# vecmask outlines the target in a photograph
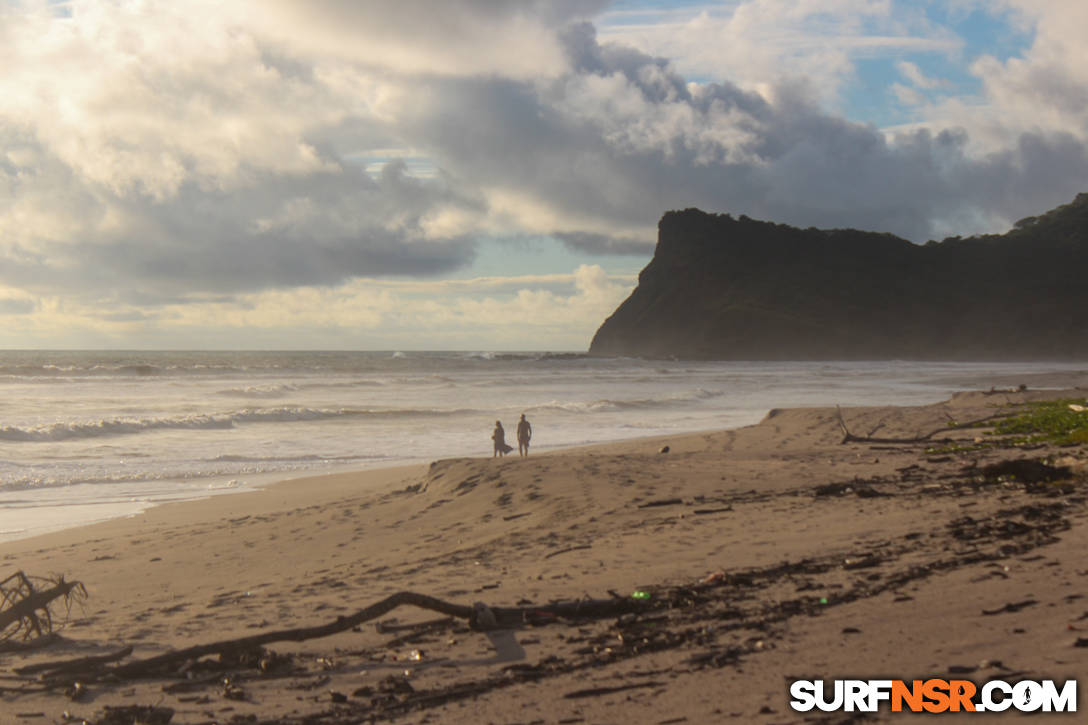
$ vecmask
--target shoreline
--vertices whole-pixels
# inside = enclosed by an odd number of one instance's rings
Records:
[[[400,591],[415,591],[460,604],[512,607],[650,591],[653,602],[676,601],[646,618],[556,622],[487,636],[423,610],[400,608],[380,620],[327,638],[271,645],[284,670],[267,672],[205,661],[192,690],[169,689],[177,675],[115,683],[87,679],[87,696],[72,703],[57,690],[33,691],[33,677],[0,692],[0,713],[93,714],[106,707],[163,704],[182,725],[253,716],[266,723],[300,723],[323,712],[331,724],[372,718],[440,722],[612,721],[654,711],[692,721],[801,722],[787,705],[783,676],[938,676],[969,667],[975,680],[1002,675],[1069,677],[1088,670],[1088,650],[1073,643],[1088,636],[1088,575],[1082,555],[1088,536],[1083,467],[1055,499],[1001,480],[964,474],[1010,458],[1050,454],[1000,451],[931,454],[921,447],[844,443],[834,407],[771,410],[761,423],[736,429],[630,440],[501,459],[457,458],[410,466],[288,479],[249,493],[159,506],[137,516],[0,544],[5,568],[82,580],[90,595],[55,642],[37,652],[0,654],[5,674],[22,664],[109,652],[131,645],[135,659],[218,639],[329,622]],[[1059,391],[960,394],[943,403],[912,407],[868,406],[841,410],[852,431],[901,438],[984,415],[997,403],[1055,397]],[[226,672],[243,695],[234,699],[221,685]],[[1052,454],[1084,459],[1083,447]],[[967,440],[972,431],[950,431],[945,438]]]
[[[464,439],[456,446],[444,445],[418,456],[418,449],[387,449],[390,458],[380,461],[367,460],[350,463],[314,460],[320,469],[291,468],[261,473],[217,473],[206,478],[181,476],[165,478],[169,469],[155,467],[135,471],[143,477],[112,479],[118,471],[106,471],[104,480],[41,488],[32,486],[0,491],[0,541],[15,540],[70,527],[131,515],[168,501],[200,498],[234,491],[222,491],[236,486],[243,490],[260,488],[271,482],[290,479],[427,462],[435,458],[469,454],[488,455],[490,446],[476,446],[485,440],[486,432],[477,439]],[[899,375],[898,386],[883,388],[889,399],[874,399],[873,404],[921,404],[939,401],[956,387],[1015,386],[1019,384],[1053,387],[1088,386],[1088,371],[1075,369],[1023,372],[1010,372],[1002,368],[976,370],[977,376],[956,377],[965,374],[954,364],[938,376],[944,383],[927,382],[935,387],[924,396],[908,390],[922,381]],[[717,407],[713,420],[703,417],[673,421],[671,427],[694,433],[753,424],[771,407],[785,402],[795,405],[863,404],[875,395],[870,389],[857,400],[849,400],[858,390],[844,390],[847,400],[812,395],[808,389],[798,392],[787,385],[780,396],[754,395],[759,404],[754,406],[752,393],[744,387],[728,408]],[[572,449],[656,435],[672,436],[683,435],[676,430],[644,431],[621,425],[625,421],[613,419],[606,429],[580,429],[577,436],[564,435],[564,424],[554,423],[552,443],[539,451]],[[305,437],[325,435],[322,430],[299,429],[296,435]],[[114,446],[135,446],[139,443],[119,441]],[[598,443],[586,443],[581,440],[605,437]],[[203,451],[203,442],[192,441],[198,451]],[[199,455],[192,453],[180,455],[184,459]],[[177,450],[191,450],[186,444]]]
[[[0,550],[7,544],[141,516],[160,507],[183,505],[209,500],[248,494],[258,494],[274,487],[308,481],[320,483],[321,479],[345,476],[365,478],[367,474],[396,469],[424,468],[436,459],[423,457],[408,459],[383,461],[371,467],[360,467],[354,464],[343,464],[319,471],[295,471],[265,472],[243,476],[233,475],[181,481],[191,489],[180,493],[167,488],[156,492],[137,490],[119,494],[111,489],[110,496],[103,496],[102,484],[80,484],[76,486],[58,486],[42,490],[60,495],[87,487],[91,494],[85,503],[75,502],[51,503],[48,498],[40,502],[29,500],[26,491],[10,491],[20,505],[0,511]],[[19,521],[20,511],[28,509],[53,509],[82,507],[102,511],[101,515],[89,520],[85,518],[71,519],[64,523],[46,523],[35,526],[41,531],[27,534],[25,529],[13,529],[4,523]],[[705,431],[686,431],[671,435],[657,434],[569,446],[543,447],[534,457],[624,444],[708,433],[719,429],[709,429]],[[165,485],[179,483],[170,479],[155,483]],[[468,456],[482,461],[488,456]],[[151,483],[139,481],[127,486]],[[127,484],[107,484],[123,488]],[[0,509],[5,505],[0,495]]]

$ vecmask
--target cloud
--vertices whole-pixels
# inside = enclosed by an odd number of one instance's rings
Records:
[[[299,349],[406,349],[433,348],[526,349],[526,338],[536,342],[531,349],[582,350],[601,321],[630,293],[636,281],[634,275],[609,275],[598,265],[581,265],[573,273],[450,280],[402,280],[358,278],[333,286],[310,286],[257,291],[228,296],[205,295],[162,303],[154,307],[120,304],[116,308],[51,297],[34,306],[13,298],[11,308],[0,298],[0,316],[5,316],[4,340],[9,346],[33,344],[46,330],[63,331],[90,347],[131,347],[136,340],[142,345],[184,347],[235,347],[242,341],[269,346],[273,342]]]
[[[1027,127],[1056,132],[1071,132],[1083,137],[1088,135],[1088,51],[1083,42],[1081,30],[1088,24],[1088,6],[1082,3],[1066,0],[1044,3],[1027,3],[1019,1],[1005,3],[1034,23],[1035,37],[1033,44],[1023,56],[1001,61],[989,55],[979,58],[971,69],[983,82],[990,104],[1001,113],[1006,138]]]
[[[708,3],[660,16],[624,13],[606,14],[601,18],[601,40],[635,47],[650,55],[671,58],[679,73],[706,81],[727,81],[746,88],[766,87],[785,80],[806,78],[824,101],[835,98],[845,84],[854,78],[856,59],[877,56],[897,56],[909,53],[946,53],[958,51],[963,42],[939,26],[935,26],[916,8],[886,0],[833,0],[815,3],[802,0],[752,0],[745,2]]]
[[[372,0],[362,3],[351,0],[313,0],[302,4],[288,0],[252,0],[243,3],[247,16],[256,19],[254,24],[277,42],[308,55],[330,56],[364,66],[403,74],[451,76],[486,75],[530,79],[557,74],[564,69],[564,58],[555,31],[574,19],[591,17],[608,4],[607,0],[509,0],[498,3],[487,0],[463,0],[459,2],[434,2],[430,0]]]
[[[912,86],[924,90],[930,90],[950,87],[949,83],[942,79],[931,78],[923,73],[919,67],[915,63],[908,61],[900,61],[895,65],[903,77],[910,82]]]
[[[601,287],[585,272],[583,292],[565,294],[534,286],[510,299],[461,300],[457,304],[387,309],[381,278],[445,276],[473,262],[477,240],[553,236],[577,254],[649,254],[664,210],[694,206],[806,226],[870,228],[915,238],[994,230],[1063,202],[1088,187],[1088,53],[1077,35],[1087,19],[1081,2],[956,4],[1034,32],[1031,47],[1015,57],[964,57],[966,43],[917,4],[879,0],[747,0],[664,14],[648,26],[645,14],[601,15],[604,3],[564,2],[266,2],[71,0],[63,14],[44,1],[0,4],[0,278],[23,299],[43,300],[28,316],[114,325],[195,325],[229,309],[237,320],[298,320],[294,303],[319,325],[330,309],[365,328],[373,320],[420,330],[424,315],[469,329],[475,318],[505,325],[501,310],[525,314],[546,303],[578,320]],[[834,110],[862,60],[877,57],[900,70],[894,92],[923,120],[908,127],[880,129]],[[981,84],[977,96],[958,97],[918,54],[966,62]]]
[[[13,315],[17,316],[28,315],[32,313],[38,308],[35,300],[18,297],[0,297],[0,316],[8,316]]]
[[[70,295],[135,298],[144,295],[335,283],[355,275],[432,274],[461,267],[473,258],[472,242],[464,236],[484,203],[472,187],[441,173],[429,179],[412,178],[402,161],[393,160],[373,179],[345,156],[341,148],[389,141],[380,107],[391,91],[380,78],[284,48],[244,24],[245,16],[217,5],[73,1],[71,17],[57,17],[45,7],[4,6],[0,58],[6,68],[0,80],[0,230],[5,263],[0,279],[43,293],[60,290]]]
[[[666,61],[626,47],[597,42],[592,25],[569,27],[565,35],[571,70],[555,79],[534,83],[469,78],[424,86],[426,101],[401,117],[411,136],[433,150],[440,165],[485,183],[491,210],[501,208],[511,224],[536,232],[555,234],[577,248],[597,252],[645,247],[648,235],[639,239],[639,229],[651,230],[663,209],[692,206],[745,214],[805,226],[852,226],[892,232],[920,241],[942,233],[997,229],[1023,214],[1069,200],[1085,181],[1075,135],[1027,131],[998,153],[971,155],[971,134],[962,126],[944,130],[912,129],[889,135],[869,125],[852,122],[826,110],[807,82],[782,83],[760,90],[746,90],[730,82],[689,84]],[[1056,174],[1043,175],[1036,160],[1055,147],[1073,153]],[[480,153],[489,145],[502,153]]]
[[[349,166],[299,176],[265,173],[248,186],[227,190],[202,190],[186,183],[164,201],[138,194],[117,194],[98,186],[75,182],[59,163],[42,163],[29,179],[19,168],[7,178],[15,200],[0,221],[0,229],[10,239],[0,281],[42,292],[61,289],[72,295],[102,295],[105,291],[122,298],[174,296],[188,292],[231,291],[337,283],[354,276],[392,274],[427,275],[458,269],[474,257],[474,242],[443,218],[460,215],[468,219],[479,215],[481,201],[443,178],[425,181],[409,177],[400,162],[390,162],[377,179]]]

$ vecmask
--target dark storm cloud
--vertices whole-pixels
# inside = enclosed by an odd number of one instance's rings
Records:
[[[541,199],[576,218],[597,220],[594,228],[581,231],[557,228],[554,234],[579,250],[597,252],[644,251],[645,243],[630,245],[630,234],[609,235],[604,229],[630,230],[633,225],[650,229],[666,209],[695,206],[806,226],[854,227],[891,232],[919,242],[952,228],[963,234],[988,230],[997,221],[1008,222],[1067,201],[1088,185],[1084,143],[1070,134],[1022,133],[1016,147],[979,157],[968,155],[969,137],[965,130],[903,132],[891,141],[877,128],[826,113],[802,84],[778,86],[771,101],[725,82],[692,89],[664,61],[625,47],[598,44],[590,24],[569,27],[562,35],[573,70],[556,80],[532,82],[471,78],[425,87],[431,102],[422,115],[409,119],[414,137],[425,139],[442,163],[465,177]]]
[[[139,195],[70,195],[86,223],[78,238],[40,246],[33,254],[10,244],[0,271],[0,281],[40,291],[63,288],[68,295],[112,298],[134,304],[163,304],[216,293],[238,293],[271,288],[336,284],[352,277],[394,275],[427,276],[462,267],[474,258],[474,241],[462,236],[429,238],[423,227],[427,216],[445,207],[476,213],[482,208],[480,199],[454,188],[448,178],[418,179],[408,175],[403,161],[391,161],[375,179],[354,166],[303,176],[266,174],[257,182],[231,191],[202,189],[189,183],[164,202]],[[110,214],[128,221],[115,227],[95,223]]]

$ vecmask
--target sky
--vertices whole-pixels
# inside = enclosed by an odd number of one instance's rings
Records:
[[[717,2],[646,0],[306,0],[0,0],[0,348],[492,350],[585,350],[596,328],[628,294],[653,253],[658,218],[667,210],[693,207],[797,225],[889,232],[916,241],[1007,230],[1017,220],[1068,202],[1088,185],[1088,4],[1080,0],[732,0]]]

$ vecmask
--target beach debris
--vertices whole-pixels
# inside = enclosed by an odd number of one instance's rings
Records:
[[[853,570],[878,566],[881,564],[880,558],[870,554],[858,557],[848,557],[843,560],[842,568],[845,570]]]
[[[991,480],[1011,479],[1025,483],[1037,483],[1059,481],[1068,479],[1072,477],[1072,470],[1066,466],[1052,466],[1041,460],[1031,459],[1011,459],[1002,461],[982,467],[981,472],[984,477]]]
[[[470,623],[474,628],[483,631],[494,629],[498,627],[497,619],[493,611],[484,603],[479,601],[474,603]]]
[[[88,595],[84,585],[78,581],[67,582],[62,575],[52,580],[29,576],[20,570],[0,582],[0,641],[16,638],[25,640],[53,632],[53,619],[50,607],[57,598],[64,598],[66,616],[70,613],[71,605],[86,599]],[[43,582],[53,584],[45,589],[40,588]]]
[[[946,425],[923,434],[912,437],[894,438],[877,437],[873,435],[883,424],[878,425],[867,435],[857,435],[851,432],[847,426],[840,407],[836,405],[836,416],[838,424],[843,433],[843,438],[840,443],[914,444],[928,442],[937,434],[976,426],[996,420],[1012,417],[1013,411],[1004,412],[965,422],[960,422],[950,419]]]
[[[638,505],[639,509],[665,506],[678,505],[683,504],[683,499],[679,498],[671,498],[669,499],[662,499],[646,502]]]
[[[410,694],[415,692],[415,689],[408,680],[406,676],[388,675],[379,682],[378,691],[387,694]]]
[[[853,494],[860,498],[875,498],[892,496],[887,493],[878,491],[872,487],[870,483],[883,483],[876,480],[868,481],[857,478],[849,482],[830,483],[816,486],[813,490],[814,497],[834,496],[838,497]]]
[[[16,673],[22,675],[48,671],[54,674],[61,674],[68,671],[75,672],[85,671],[110,662],[118,661],[131,654],[133,646],[127,646],[115,652],[103,655],[90,656],[74,660],[54,661],[41,663],[15,668]]]
[[[650,681],[648,682],[627,684],[618,686],[590,688],[565,693],[563,697],[567,699],[574,699],[597,696],[634,689],[648,688],[653,687],[661,687],[664,683],[656,681]]]
[[[719,513],[724,512],[730,512],[734,510],[732,506],[727,506],[725,507],[709,509],[696,509],[691,513],[698,515],[703,515]]]
[[[990,610],[982,610],[982,614],[989,616],[1005,613],[1013,613],[1030,606],[1038,604],[1038,601],[1031,599],[1006,604],[1002,607]]]
[[[235,684],[233,677],[227,676],[222,678],[221,682],[222,686],[220,693],[226,699],[237,701],[242,701],[246,699],[246,693],[241,687]]]
[[[666,454],[670,452],[670,446],[666,445],[659,449],[659,453],[664,454]]]
[[[129,706],[106,706],[102,712],[97,713],[93,721],[97,725],[168,725],[172,719],[175,712],[172,708],[160,706],[148,706],[133,705]]]
[[[548,553],[544,558],[546,559],[566,553],[573,551],[589,549],[591,548],[591,545],[585,544],[587,545],[579,545]]]
[[[950,665],[947,669],[947,673],[953,675],[965,675],[972,674],[978,670],[978,666],[972,665]]]
[[[719,570],[710,574],[709,574],[700,581],[700,583],[705,585],[714,584],[723,581],[726,577],[724,570]]]
[[[567,674],[605,673],[603,667],[648,653],[669,650],[696,655],[686,661],[691,668],[736,666],[745,658],[781,647],[781,626],[795,617],[812,617],[840,605],[882,595],[909,602],[903,591],[915,582],[967,567],[978,573],[1016,556],[1018,561],[1045,561],[1040,549],[1070,527],[1071,515],[1085,510],[1083,497],[1019,505],[1012,497],[1031,490],[1024,482],[1001,486],[999,510],[972,509],[973,515],[864,543],[866,548],[850,551],[809,552],[807,556],[748,569],[716,571],[685,586],[645,584],[612,592],[611,599],[537,603],[503,586],[514,607],[485,606],[500,633],[513,639],[515,632],[501,630],[531,624],[547,624],[563,630],[541,634],[553,637],[559,652],[529,664],[523,662],[456,681],[420,676],[420,669],[397,670],[384,681],[362,685],[353,678],[360,662],[364,677],[376,667],[417,667],[403,658],[412,647],[427,647],[427,662],[442,663],[442,631],[454,626],[457,639],[483,622],[476,606],[466,607],[406,591],[361,610],[368,616],[337,619],[337,627],[313,627],[302,631],[330,634],[385,615],[398,606],[409,605],[440,612],[444,618],[416,623],[383,622],[377,632],[398,638],[378,648],[338,651],[336,662],[309,700],[327,709],[329,725],[358,722],[359,711],[327,705],[331,691],[350,693],[352,705],[369,708],[367,716],[379,721],[416,716],[447,703],[474,698],[518,683],[541,682]],[[185,677],[192,661],[192,649],[172,663],[148,667],[147,660],[79,676],[82,682],[107,682],[139,677]],[[977,484],[984,459],[970,470],[941,476],[949,496],[982,496],[995,489]],[[573,699],[610,694],[605,685],[626,686],[632,675],[602,681],[594,676]],[[250,690],[254,702],[260,701],[262,673],[232,672],[236,684]],[[837,626],[845,636],[859,637],[865,624],[846,621]],[[924,498],[929,495],[915,486],[898,488],[895,496]],[[1088,647],[1088,639],[1077,639],[1079,634],[1064,634],[1067,647]],[[842,577],[847,567],[862,569],[861,576]],[[57,694],[73,680],[52,681]],[[211,644],[232,649],[237,639]],[[653,595],[648,599],[634,598],[632,590]],[[940,471],[926,471],[921,480],[935,478]],[[223,651],[203,644],[207,655]],[[398,657],[385,655],[396,642]],[[867,483],[898,484],[898,478]],[[312,659],[302,667],[313,674]],[[551,552],[556,555],[589,545]],[[922,471],[917,464],[904,472]],[[880,572],[879,580],[864,574]],[[285,634],[269,632],[256,637]]]
[[[73,667],[72,662],[51,663],[49,668],[38,667],[43,678],[55,677],[56,673],[69,676],[76,669],[87,678],[130,679],[152,677],[190,667],[190,663],[208,655],[219,654],[221,658],[228,658],[239,652],[252,652],[270,642],[301,641],[325,637],[355,628],[360,624],[381,617],[401,605],[410,605],[467,620],[473,629],[484,631],[520,626],[529,623],[541,624],[553,617],[577,620],[588,620],[615,617],[626,613],[642,611],[647,602],[628,599],[583,599],[532,607],[494,608],[478,601],[473,607],[456,604],[415,592],[398,592],[348,617],[341,617],[324,625],[269,632],[199,645],[103,669],[95,662],[93,668]],[[245,694],[227,676],[223,681],[223,696],[233,699],[245,698]],[[329,662],[328,658],[319,658],[318,663]]]
[[[65,695],[69,700],[78,702],[84,699],[87,695],[87,688],[82,682],[76,681],[65,691]]]
[[[505,516],[503,518],[504,521],[511,521],[520,518],[528,516],[532,514],[532,512],[526,512]]]

